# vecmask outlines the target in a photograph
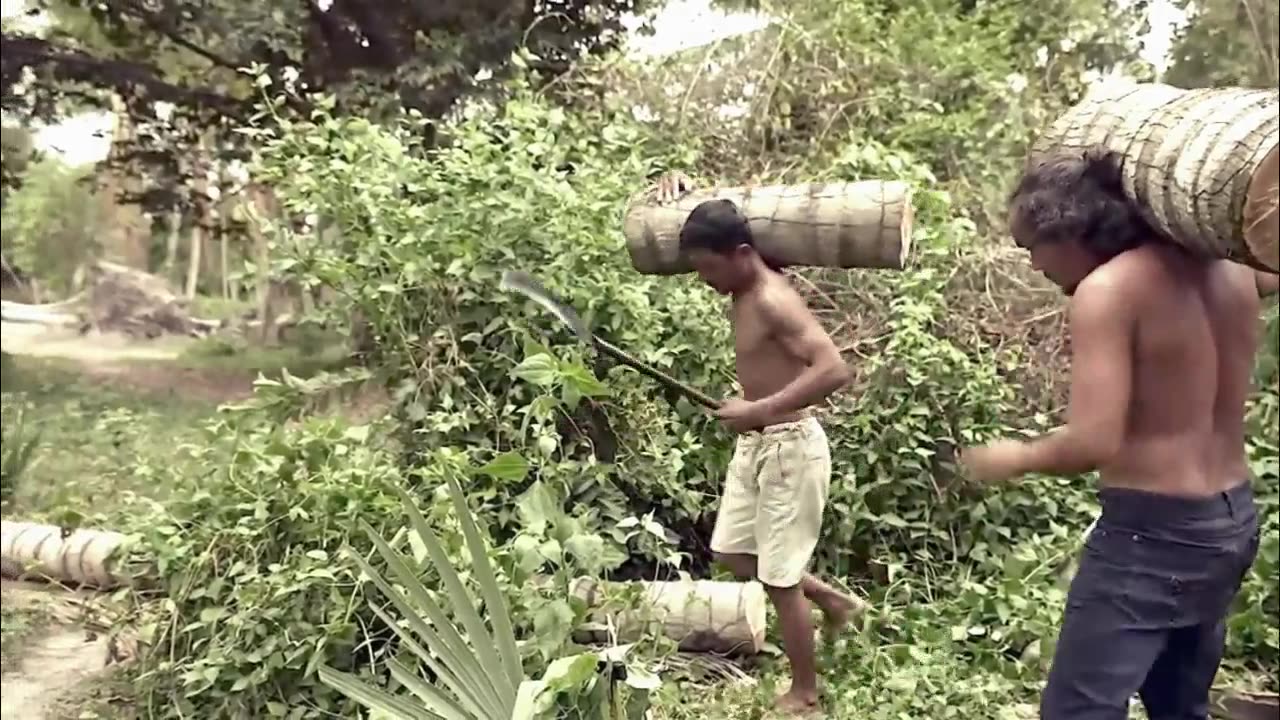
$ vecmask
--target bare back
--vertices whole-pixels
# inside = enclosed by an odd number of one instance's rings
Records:
[[[751,292],[735,298],[729,313],[734,332],[736,374],[746,400],[755,400],[770,396],[796,379],[807,368],[806,360],[791,344],[774,321],[775,313],[769,309],[783,305],[803,304],[803,300],[783,275],[771,271],[764,274],[759,286]],[[792,421],[802,417],[805,412],[792,412],[770,418],[769,424]]]
[[[1131,309],[1130,333],[1132,363],[1129,406],[1121,450],[1101,468],[1103,485],[1132,488],[1181,496],[1203,496],[1228,489],[1249,478],[1244,449],[1244,415],[1258,340],[1258,315],[1260,307],[1253,270],[1227,261],[1203,262],[1167,246],[1147,245],[1120,255],[1096,271],[1100,284],[1091,276],[1076,293],[1100,290],[1121,293]]]

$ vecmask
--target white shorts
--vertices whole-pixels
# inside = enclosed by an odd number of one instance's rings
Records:
[[[767,586],[787,588],[797,585],[807,572],[820,534],[823,512],[830,486],[831,460],[826,434],[815,418],[768,426],[763,431],[740,434],[728,470],[720,508],[711,540],[711,548],[714,553],[752,555],[757,557],[757,578]]]

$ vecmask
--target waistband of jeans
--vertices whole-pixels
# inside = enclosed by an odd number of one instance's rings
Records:
[[[1226,518],[1246,518],[1255,514],[1254,495],[1250,481],[1246,480],[1227,490],[1202,497],[1176,496],[1128,488],[1103,487],[1099,492],[1099,498],[1102,508],[1101,521],[1110,524],[1116,524],[1132,528],[1161,525],[1182,520],[1208,520]]]

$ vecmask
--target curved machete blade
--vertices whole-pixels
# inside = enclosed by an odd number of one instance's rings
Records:
[[[521,293],[544,307],[573,329],[580,339],[590,346],[594,341],[594,337],[583,320],[572,307],[558,300],[540,283],[526,272],[508,270],[503,273],[499,287],[505,290],[513,290]]]

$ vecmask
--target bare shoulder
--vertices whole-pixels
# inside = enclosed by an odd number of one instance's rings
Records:
[[[1209,272],[1213,281],[1242,294],[1252,295],[1259,293],[1258,272],[1245,265],[1226,260],[1217,260],[1212,262]]]
[[[1255,297],[1267,298],[1280,292],[1280,275],[1255,269],[1245,265],[1230,261],[1222,260],[1215,263],[1215,275],[1222,282],[1230,284],[1232,288],[1243,295],[1247,295],[1251,299]]]
[[[1141,256],[1127,257],[1132,253],[1125,253],[1095,270],[1080,283],[1071,298],[1069,312],[1072,330],[1087,329],[1099,326],[1114,326],[1127,323],[1135,317],[1152,291],[1166,281],[1158,265]]]
[[[763,319],[772,327],[783,329],[791,329],[817,322],[804,299],[783,276],[775,276],[769,278],[759,294],[758,303]]]
[[[1086,297],[1086,302],[1095,303],[1107,299],[1125,299],[1133,301],[1169,282],[1168,274],[1159,257],[1153,253],[1143,252],[1144,248],[1139,248],[1121,254],[1100,266],[1086,277],[1078,286],[1073,297],[1073,302]]]

